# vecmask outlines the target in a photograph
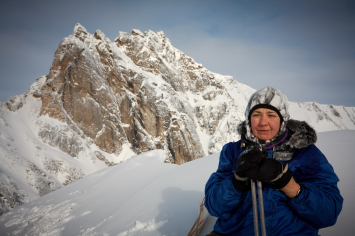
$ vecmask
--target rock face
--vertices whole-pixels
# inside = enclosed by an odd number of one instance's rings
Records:
[[[10,98],[6,103],[0,103],[0,215],[16,206],[37,198],[101,169],[122,162],[136,154],[155,149],[164,149],[167,163],[181,164],[220,151],[224,144],[241,138],[235,133],[238,123],[244,119],[244,111],[249,97],[255,90],[238,82],[229,76],[224,76],[211,72],[171,45],[169,39],[161,32],[148,31],[144,33],[134,29],[131,34],[120,32],[118,37],[112,42],[99,30],[92,35],[81,25],[77,23],[72,34],[61,42],[56,52],[48,75],[38,78],[25,94]],[[342,129],[355,129],[355,108],[309,103],[290,103],[290,112],[293,119],[305,120],[318,131],[326,131]]]
[[[207,151],[203,149],[197,129],[207,133],[210,137],[214,135],[221,120],[230,112],[238,113],[236,107],[230,106],[234,101],[226,90],[223,83],[233,84],[233,79],[215,74],[210,72],[191,58],[174,48],[162,32],[155,32],[149,31],[144,34],[137,30],[133,30],[132,35],[121,32],[113,44],[101,31],[96,31],[94,35],[89,34],[82,25],[77,24],[72,35],[63,40],[56,51],[53,63],[41,92],[42,106],[40,114],[49,116],[64,122],[78,135],[87,137],[103,151],[120,155],[123,144],[129,144],[136,154],[155,149],[164,149],[169,162],[180,164],[199,158],[215,151],[212,144]],[[54,135],[50,137],[49,133],[53,133],[49,126],[39,132],[40,135],[72,156],[76,156],[81,149],[74,138],[63,143]],[[193,95],[211,105],[195,106],[197,99],[192,99]],[[249,87],[245,93],[245,98],[253,91]],[[233,123],[243,117],[238,114]],[[223,101],[217,101],[222,97]]]
[[[29,199],[25,192],[19,187],[13,179],[0,171],[0,182],[1,180],[0,189],[0,215],[1,215],[6,212],[7,212],[15,207],[23,204],[29,201]]]

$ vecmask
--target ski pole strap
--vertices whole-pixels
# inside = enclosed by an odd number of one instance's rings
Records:
[[[287,172],[288,168],[288,162],[285,167],[284,165],[283,167],[283,165],[280,161],[281,166],[282,165],[282,169],[283,169],[281,173],[274,179],[269,182],[274,182],[279,179]]]
[[[249,179],[248,177],[241,177],[236,174],[236,172],[232,172],[234,173],[234,177],[238,180],[243,181],[245,181]]]

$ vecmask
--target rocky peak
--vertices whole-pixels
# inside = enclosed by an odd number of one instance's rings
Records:
[[[89,141],[94,143],[103,151],[120,155],[123,144],[129,144],[134,152],[139,153],[158,148],[165,149],[169,162],[180,164],[201,157],[205,154],[196,131],[196,125],[194,121],[193,109],[185,98],[181,98],[177,92],[186,90],[182,85],[178,73],[167,66],[162,61],[168,52],[178,52],[165,37],[163,33],[148,32],[144,35],[138,30],[133,30],[132,35],[120,33],[115,44],[111,43],[101,31],[96,31],[94,35],[90,35],[81,25],[76,24],[73,35],[63,40],[56,52],[52,67],[42,90],[42,102],[41,115],[46,115],[66,122],[77,135],[83,137]],[[130,61],[135,63],[136,67],[129,66]],[[186,78],[188,77],[185,71],[177,70],[184,73]],[[62,139],[50,140],[55,143]],[[80,150],[79,146],[73,150]],[[43,131],[42,135],[49,132]],[[142,73],[141,69],[147,72]]]
[[[142,37],[143,39],[144,35],[140,30],[134,29],[132,31],[132,35],[138,35]]]
[[[77,23],[74,28],[72,35],[77,38],[81,40],[83,42],[84,42],[86,38],[87,39],[89,34],[85,28],[79,23]]]

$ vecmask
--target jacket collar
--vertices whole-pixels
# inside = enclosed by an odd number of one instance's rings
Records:
[[[277,143],[274,149],[274,158],[280,160],[290,160],[293,154],[296,150],[304,148],[312,144],[316,143],[317,139],[317,136],[315,131],[307,122],[303,121],[299,121],[290,119],[287,123],[287,128],[288,136],[284,141],[280,142],[280,141],[283,136],[279,139],[275,139],[272,143],[268,143],[265,145],[269,146]],[[237,128],[237,132],[241,135],[242,146],[249,145],[256,145],[256,143],[246,138],[246,134],[247,130],[245,120],[239,124]]]

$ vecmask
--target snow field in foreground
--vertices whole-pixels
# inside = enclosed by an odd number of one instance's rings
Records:
[[[130,235],[187,235],[197,217],[199,206],[204,194],[204,186],[210,175],[217,169],[219,156],[217,153],[179,166],[171,164],[164,163],[164,153],[160,150],[155,150],[134,157],[121,164],[98,171],[56,191],[16,208],[0,217],[0,229],[1,235],[55,235],[117,235],[121,236]],[[355,150],[355,131],[333,131],[318,134],[319,138],[317,145],[326,156],[340,178],[339,187],[344,198],[343,209],[335,226],[320,230],[321,236],[334,235],[351,235],[355,230],[355,226],[352,221],[355,216],[355,191],[352,185],[355,175],[352,168],[355,161],[353,157]],[[204,235],[212,230],[215,218],[209,216],[200,235]]]

